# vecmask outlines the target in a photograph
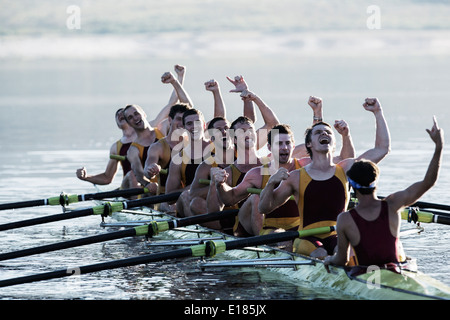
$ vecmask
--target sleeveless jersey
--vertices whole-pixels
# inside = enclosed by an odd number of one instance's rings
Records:
[[[182,186],[185,187],[191,184],[195,177],[195,174],[198,167],[205,158],[204,159],[205,153],[205,149],[201,158],[197,159],[191,159],[191,157],[185,154],[183,149],[181,152],[182,152],[181,157],[182,155],[181,174]],[[211,148],[211,152],[213,155],[214,151],[214,145],[211,143],[209,147]],[[210,159],[210,156],[206,157]]]
[[[299,230],[310,229],[320,227],[331,226],[336,224],[337,216],[346,210],[349,201],[348,186],[348,182],[344,171],[342,167],[336,165],[335,174],[330,178],[323,181],[317,180],[313,180],[309,175],[304,168],[300,169],[299,190],[299,197],[298,208],[300,216]],[[334,232],[315,236],[318,238],[323,239],[336,234],[335,230]]]
[[[121,139],[120,141],[119,139],[117,142],[117,154],[121,156],[125,156],[126,157],[127,153],[128,150],[131,145],[131,141],[130,143],[122,143]],[[123,176],[125,176],[131,169],[131,165],[129,161],[125,158],[125,160],[121,160],[120,162],[123,170]]]
[[[147,158],[148,148],[149,150],[150,145],[148,146],[144,146],[135,142],[134,141],[131,145],[136,147],[139,151],[139,156],[143,167],[145,166],[145,162]],[[162,133],[159,129],[155,128],[154,129],[156,136],[156,137],[153,143],[158,141],[164,137]]]
[[[203,160],[203,158],[197,159],[192,159],[189,157],[185,155],[184,151],[183,149],[182,154],[183,160],[181,166],[181,178],[182,186],[183,188],[189,186],[192,182],[194,180],[196,171],[198,167]]]
[[[356,209],[352,209],[349,211],[354,221],[358,228],[360,235],[360,240],[357,246],[353,247],[356,257],[357,264],[365,266],[375,265],[382,266],[389,263],[399,263],[398,244],[398,238],[394,237],[391,233],[389,225],[389,216],[388,203],[385,201],[381,201],[381,208],[379,216],[373,221],[368,221],[359,215]]]
[[[276,229],[281,228],[285,230],[297,230],[300,223],[299,213],[297,204],[295,200],[289,200],[284,204],[276,209],[269,214],[264,215],[263,228],[260,233],[261,234],[267,233],[264,230]],[[263,174],[261,189],[265,187],[270,177],[270,175]],[[301,166],[297,159],[294,159],[295,165],[295,169],[300,169]],[[263,167],[268,168],[267,164]]]

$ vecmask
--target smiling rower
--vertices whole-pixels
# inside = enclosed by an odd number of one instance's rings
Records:
[[[99,185],[108,185],[112,182],[118,171],[118,164],[121,164],[123,171],[123,177],[121,187],[121,189],[133,188],[138,186],[138,184],[131,169],[131,165],[128,159],[120,160],[110,158],[106,168],[103,173],[92,175],[88,175],[86,167],[84,167],[77,169],[76,174],[80,180],[87,181]],[[121,108],[116,111],[115,116],[116,123],[118,127],[122,132],[122,136],[120,139],[113,143],[110,149],[110,156],[126,156],[128,150],[132,143],[136,138],[136,132],[126,121],[123,114],[123,108]]]
[[[343,160],[337,164],[333,163],[333,151],[335,147],[335,137],[330,125],[323,122],[317,123],[306,131],[305,144],[311,157],[311,163],[298,170],[290,172],[284,168],[280,168],[270,179],[260,195],[259,209],[263,214],[268,214],[286,202],[293,194],[298,205],[300,216],[300,222],[299,231],[318,227],[336,225],[337,215],[346,210],[349,200],[348,189],[348,183],[345,173],[355,161],[363,158],[378,163],[387,155],[390,149],[390,134],[380,104],[376,98],[367,98],[362,107],[374,114],[376,121],[376,132],[375,147],[361,154],[357,159],[351,158]],[[337,243],[336,231],[319,236],[297,239],[294,243],[294,252],[322,258],[334,253]]]
[[[413,204],[436,183],[440,168],[444,138],[443,130],[439,128],[435,117],[433,127],[427,131],[431,139],[435,145],[435,149],[424,178],[405,189],[394,193],[381,200],[376,196],[376,189],[379,173],[377,165],[369,161],[363,160],[355,162],[347,173],[348,179],[358,199],[358,205],[349,211],[340,214],[337,221],[338,249],[335,255],[327,257],[325,264],[345,265],[349,259],[350,245],[356,254],[356,260],[360,268],[356,268],[357,271],[364,271],[364,267],[375,265],[383,268],[387,268],[399,272],[398,263],[403,262],[405,258],[399,238],[401,221],[401,212],[404,208]]]

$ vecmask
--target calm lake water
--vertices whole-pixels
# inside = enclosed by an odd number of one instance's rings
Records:
[[[398,56],[362,57],[329,56],[244,58],[186,57],[171,58],[70,60],[44,59],[39,60],[13,59],[0,59],[0,203],[46,198],[63,192],[82,194],[97,191],[93,186],[76,178],[75,169],[85,165],[90,173],[102,172],[107,164],[109,147],[121,135],[114,122],[114,112],[128,103],[141,104],[151,120],[170,97],[171,89],[159,81],[164,71],[172,71],[174,63],[188,66],[185,85],[196,106],[211,118],[213,102],[211,93],[204,90],[203,82],[213,78],[219,81],[227,108],[228,118],[233,119],[242,112],[242,103],[238,95],[228,92],[232,87],[224,77],[242,74],[253,91],[259,94],[283,122],[292,124],[298,142],[303,140],[303,132],[311,122],[311,111],[306,102],[310,94],[324,98],[324,120],[346,119],[350,126],[357,154],[374,146],[374,117],[361,107],[365,97],[375,96],[380,99],[391,131],[392,152],[381,164],[379,195],[385,195],[408,186],[423,177],[434,148],[425,130],[432,127],[432,116],[436,115],[441,126],[448,131],[450,126],[449,107],[450,61],[447,56]],[[64,279],[41,282],[0,289],[1,299],[318,299],[337,298],[269,272],[247,269],[223,273],[201,272],[194,260],[177,263],[159,263],[83,275],[81,281]],[[126,239],[1,262],[1,279],[134,256],[148,250],[140,239]],[[103,233],[99,217],[87,217],[3,232],[1,253]],[[428,224],[421,235],[408,235],[402,239],[407,254],[417,258],[420,270],[450,285],[449,226]],[[437,185],[423,197],[423,201],[449,204],[450,175],[449,152],[446,144],[441,174]],[[62,212],[60,208],[41,207],[0,212],[0,224]],[[112,185],[103,189],[112,189],[120,185],[120,172]],[[262,124],[259,113],[257,126]]]

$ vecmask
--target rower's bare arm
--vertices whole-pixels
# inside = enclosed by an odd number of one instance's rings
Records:
[[[91,183],[101,185],[106,185],[110,184],[113,180],[118,170],[118,165],[119,161],[114,159],[109,159],[107,166],[104,172],[99,174],[93,175],[89,175],[85,167],[78,169],[76,173],[78,178],[81,180],[90,182]],[[110,149],[110,155],[117,155],[117,143],[114,143]]]
[[[323,121],[323,102],[322,98],[314,96],[310,96],[308,100],[308,105],[312,108],[313,112],[313,124]]]
[[[200,197],[204,199],[206,199],[208,193],[209,185],[201,183],[199,182],[203,179],[204,180],[208,180],[211,166],[205,162],[203,161],[198,167],[196,170],[194,178],[190,186],[190,190],[189,195],[191,200],[195,197]]]
[[[178,191],[181,191],[183,188],[181,181],[181,164],[178,164],[172,161],[170,164],[168,177],[166,183],[165,190],[166,194]]]
[[[208,185],[208,190],[206,198],[206,202],[207,212],[214,212],[223,210],[224,206],[224,205],[220,198],[218,194],[217,189],[214,183],[210,183],[209,187]]]
[[[243,114],[244,116],[249,118],[250,119],[255,123],[257,119],[254,105],[252,100],[245,97],[241,97],[243,101]],[[242,75],[238,75],[240,76],[235,76],[234,80],[227,76],[226,78],[235,86],[235,89],[230,90],[230,92],[242,93],[244,90],[248,90],[249,89],[247,84]]]
[[[230,174],[223,169],[216,167],[212,167],[210,173],[211,179],[217,189],[217,193],[222,202],[226,205],[234,205],[233,193],[233,189],[227,182]]]
[[[347,229],[348,222],[347,222],[349,214],[347,212],[339,215],[337,219],[336,228],[338,242],[337,247],[337,251],[333,256],[329,256],[324,260],[324,264],[327,265],[331,264],[334,265],[344,265],[348,262],[350,254],[350,242],[348,238],[345,230]]]
[[[300,144],[295,146],[292,156],[292,158],[296,158],[298,159],[306,157],[309,157],[309,155],[307,151],[306,147],[304,143],[302,143]]]
[[[212,92],[214,100],[214,117],[222,117],[226,118],[226,109],[224,101],[221,92],[220,87],[217,81],[213,79],[209,80],[209,81],[205,82],[205,89],[208,91]]]
[[[144,175],[149,179],[153,178],[154,176],[158,174],[161,169],[160,162],[160,156],[163,151],[163,148],[161,143],[153,143],[149,148],[147,154],[147,158],[144,167]]]
[[[267,135],[265,131],[263,135],[259,133],[263,130],[270,130],[274,126],[280,124],[279,120],[274,112],[259,96],[254,93],[247,90],[245,90],[241,93],[241,97],[250,99],[252,101],[258,106],[264,122],[263,126],[257,130],[257,135],[258,139],[257,148],[258,150],[264,146],[267,142]]]
[[[248,171],[245,175],[241,182],[236,186],[232,188],[228,189],[227,194],[226,192],[226,197],[222,199],[225,205],[229,206],[234,205],[238,203],[247,198],[250,194],[248,190],[250,188],[259,188],[261,183],[257,181],[261,181],[261,171],[259,166]],[[225,193],[220,193],[221,197]]]
[[[334,162],[337,163],[342,160],[345,159],[350,158],[354,158],[355,156],[355,151],[354,146],[348,125],[345,120],[336,120],[334,126],[337,132],[341,135],[342,139],[342,146],[341,151],[339,156],[335,157]]]
[[[131,168],[135,176],[137,181],[143,186],[147,185],[150,181],[145,177],[144,173],[144,169],[142,166],[141,161],[139,157],[139,152],[137,148],[133,146],[131,146],[128,150],[127,154],[127,158],[131,164]]]
[[[159,113],[155,118],[155,119],[149,122],[151,126],[158,128],[165,136],[169,130],[168,116],[170,112],[171,107],[179,101],[178,93],[174,88],[167,104]],[[185,72],[186,68],[180,65],[174,65],[174,69],[177,75],[178,80],[181,85],[183,85],[184,81]]]
[[[194,107],[194,105],[189,95],[181,83],[169,72],[169,74],[165,73],[162,77],[162,82],[164,83],[168,83],[172,84],[173,87],[177,94],[178,98],[181,103],[185,103],[191,105],[189,106]]]
[[[367,98],[362,106],[368,111],[373,112],[376,120],[376,131],[375,146],[358,157],[358,159],[366,159],[378,163],[390,152],[390,135],[389,131],[383,112],[381,105],[377,98]]]
[[[298,170],[294,170],[291,174],[286,168],[280,168],[275,174],[270,177],[265,187],[262,191],[260,195],[260,199],[258,209],[262,214],[268,214],[289,200],[290,196],[296,194],[295,183],[299,184],[298,183]],[[275,186],[280,182],[279,186],[275,189]]]
[[[164,83],[170,83],[173,87],[178,99],[182,103],[186,103],[193,107],[192,101],[188,94],[179,80],[175,78],[171,72],[165,72],[161,77],[161,81]],[[163,108],[153,120],[149,122],[152,127],[156,127],[160,126],[164,119],[165,119],[169,116],[170,108],[173,106],[172,99],[170,99],[168,104]]]
[[[434,186],[438,178],[442,159],[442,152],[444,141],[444,134],[443,129],[438,127],[437,119],[433,118],[434,123],[432,128],[426,130],[435,145],[435,149],[427,170],[423,180],[417,182],[408,187],[407,189],[394,193],[386,198],[392,208],[397,210],[403,207],[411,205],[417,201],[424,193]]]

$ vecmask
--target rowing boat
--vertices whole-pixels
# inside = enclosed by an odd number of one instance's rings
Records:
[[[219,254],[212,258],[200,259],[198,264],[201,269],[212,269],[256,267],[263,267],[269,272],[276,272],[290,279],[313,289],[330,291],[330,295],[334,297],[347,297],[353,299],[385,300],[444,299],[450,299],[450,287],[427,275],[417,270],[414,259],[409,259],[402,267],[400,273],[378,268],[369,268],[370,273],[354,274],[355,268],[348,268],[337,266],[330,266],[326,268],[321,260],[290,252],[276,246],[262,245],[261,246],[227,251]],[[166,230],[163,237],[158,236],[149,242],[149,246],[191,246],[205,241],[218,240],[231,240],[236,238],[232,236],[198,225]],[[145,208],[138,210],[126,210],[114,213],[112,217],[113,221],[102,222],[102,226],[110,228],[133,227],[149,223],[154,220],[177,220],[173,216],[157,210]]]

